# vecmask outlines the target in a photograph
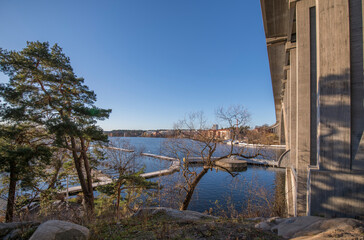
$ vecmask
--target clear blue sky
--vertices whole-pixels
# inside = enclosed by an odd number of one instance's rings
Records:
[[[135,0],[75,1],[1,0],[0,5],[0,47],[10,50],[19,50],[26,46],[26,41],[47,41],[51,44],[58,43],[70,58],[76,74],[85,78],[85,82],[97,95],[99,107],[113,109],[110,118],[99,125],[106,130],[119,129],[151,129],[172,128],[174,122],[184,117],[186,113],[203,110],[211,123],[215,122],[214,111],[219,106],[228,106],[232,104],[244,104],[252,114],[251,125],[273,124],[275,120],[273,97],[260,5],[259,0]],[[0,73],[0,82],[6,82],[8,78]]]

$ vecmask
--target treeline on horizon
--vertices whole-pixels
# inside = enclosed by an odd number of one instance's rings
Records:
[[[124,129],[122,130],[118,130],[104,131],[104,133],[108,135],[110,137],[170,137],[174,136],[175,131],[173,130],[168,129],[148,130],[130,130]]]

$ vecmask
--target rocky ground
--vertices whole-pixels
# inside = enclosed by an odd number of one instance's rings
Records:
[[[174,209],[164,208],[146,208],[139,211],[132,217],[115,222],[109,218],[97,219],[86,227],[64,221],[53,220],[42,223],[30,222],[4,224],[0,222],[0,239],[17,239],[46,240],[56,239],[60,240],[83,239],[99,240],[104,239],[235,239],[298,239],[364,239],[364,223],[358,220],[347,218],[336,218],[330,219],[312,216],[292,218],[280,218],[228,219],[219,218],[192,211],[179,211]]]
[[[124,220],[112,225],[105,223],[94,228],[94,233],[91,238],[96,240],[103,239],[235,239],[282,239],[274,233],[255,228],[255,221],[250,221],[223,219],[214,217],[200,213],[191,211],[179,211],[174,209],[162,208],[148,208],[139,211],[131,218]]]
[[[330,219],[326,218],[311,216],[303,216],[305,217],[287,218],[274,218],[266,219],[255,225],[258,228],[267,231],[275,232],[286,239],[303,239],[307,240],[332,239],[364,239],[364,223],[361,221],[349,218],[334,218]]]

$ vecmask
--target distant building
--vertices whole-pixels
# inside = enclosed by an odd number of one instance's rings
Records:
[[[218,130],[218,124],[214,124],[211,129],[214,130]]]
[[[223,140],[227,140],[231,138],[231,133],[230,129],[221,129],[217,130],[207,130],[207,136],[211,138],[213,138],[213,137],[217,139]]]
[[[221,130],[217,130],[217,134],[218,138],[225,140],[231,139],[231,130],[229,129],[219,129]]]

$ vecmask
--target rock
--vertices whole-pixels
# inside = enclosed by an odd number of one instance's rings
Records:
[[[141,209],[133,215],[135,216],[133,217],[138,217],[148,215],[153,216],[164,217],[180,221],[193,221],[205,219],[217,219],[217,217],[212,216],[205,214],[193,211],[188,210],[182,211],[174,209],[162,207],[153,207],[149,208],[145,208]]]
[[[277,232],[279,236],[281,236],[285,238],[289,238],[293,237],[294,234],[305,229],[315,222],[323,220],[325,218],[310,216],[304,216],[300,217],[294,218],[289,218],[282,222],[272,228],[271,227],[271,231],[275,231]]]
[[[286,220],[278,217],[272,217],[267,219],[262,218],[263,222],[262,220],[260,223],[255,224],[255,227],[266,231],[272,231],[277,232],[277,230],[275,229],[273,230],[274,227],[278,224]]]
[[[39,223],[31,222],[13,222],[9,223],[0,223],[0,237],[2,237],[6,236],[14,230],[19,228],[23,228],[33,226],[39,225]]]
[[[20,229],[15,229],[12,231],[7,235],[3,238],[3,240],[7,240],[18,239],[20,236],[22,232]]]
[[[364,232],[364,222],[358,220],[347,218],[338,218],[334,219],[325,219],[318,221],[310,225],[306,228],[302,230],[297,232],[293,235],[294,239],[305,239],[309,240],[330,239],[359,239],[363,238]]]
[[[318,239],[337,239],[341,238],[352,239],[363,237],[364,233],[364,222],[357,220],[348,218],[344,218],[328,219],[319,217],[309,216],[304,216],[300,217],[295,217],[283,219],[277,218],[271,218],[259,223],[254,226],[266,231],[272,231],[278,233],[278,235],[285,238],[301,240],[305,239],[309,239],[313,240]]]
[[[245,220],[252,221],[262,221],[266,219],[262,217],[256,217],[254,218],[248,218]]]
[[[264,221],[259,223],[258,223],[254,226],[257,228],[267,231],[271,231],[271,229],[274,225],[269,223],[269,222]]]
[[[30,240],[85,240],[89,239],[90,235],[89,230],[85,227],[72,223],[64,221],[55,220],[51,220],[41,224],[31,237]]]

